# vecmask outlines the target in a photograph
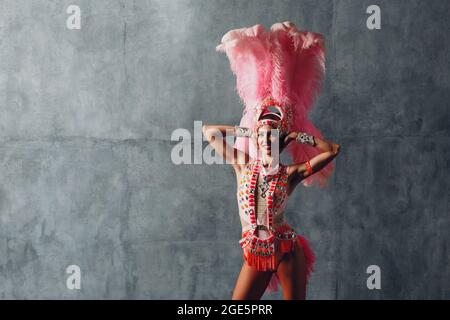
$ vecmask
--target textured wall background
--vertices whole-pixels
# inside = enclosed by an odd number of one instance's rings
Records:
[[[203,299],[230,298],[242,261],[238,240],[240,235],[233,168],[225,165],[173,165],[170,160],[172,131],[178,127],[193,131],[193,122],[237,124],[242,111],[226,56],[214,51],[224,33],[233,28],[291,20],[301,28],[324,34],[327,48],[327,78],[311,119],[329,139],[342,144],[343,152],[336,160],[336,171],[327,189],[299,187],[291,198],[287,210],[287,220],[309,239],[317,257],[316,270],[309,285],[308,299],[377,299],[450,298],[449,242],[450,78],[449,1],[255,1],[206,0],[114,1],[49,1],[5,0],[0,2],[0,298]],[[65,268],[73,263],[82,267],[81,290],[67,290]],[[366,267],[372,264],[381,266],[382,290],[366,289]],[[366,8],[372,4],[380,5],[382,30],[366,29]],[[81,30],[66,29],[67,7],[70,3],[81,6]],[[281,298],[281,293],[264,296],[264,300]]]

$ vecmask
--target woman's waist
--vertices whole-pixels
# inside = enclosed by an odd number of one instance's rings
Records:
[[[239,241],[240,245],[244,248],[249,245],[254,246],[268,246],[280,241],[285,244],[287,243],[291,243],[296,240],[297,236],[296,231],[286,222],[279,225],[273,225],[269,228],[258,225],[252,225],[251,229],[243,230],[241,239]]]
[[[239,216],[241,223],[243,229],[248,228],[252,223],[254,218],[257,222],[257,224],[268,224],[269,217],[267,212],[257,214],[252,216],[252,215],[247,213],[243,210],[239,210]],[[287,222],[284,210],[277,210],[275,211],[274,211],[271,218],[273,226],[274,225],[279,225],[283,224]]]
[[[294,231],[293,227],[285,220],[283,220],[278,223],[274,223],[270,226],[260,224],[254,225],[250,224],[246,225],[243,225],[242,230],[242,236],[246,235],[246,234],[255,229],[255,230],[259,232],[260,231],[264,233],[276,233],[274,234],[283,233],[288,233]]]

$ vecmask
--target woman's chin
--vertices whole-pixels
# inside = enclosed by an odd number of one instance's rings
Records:
[[[264,154],[266,156],[271,156],[272,153],[270,148],[268,148],[262,147],[260,150],[262,154]]]

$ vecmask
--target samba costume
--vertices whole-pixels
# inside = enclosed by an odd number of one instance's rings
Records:
[[[282,23],[274,23],[267,32],[260,23],[252,27],[230,30],[223,37],[216,49],[227,54],[232,72],[236,77],[236,89],[244,105],[243,115],[240,124],[240,128],[251,128],[255,133],[263,124],[278,129],[280,133],[287,134],[292,131],[305,131],[320,138],[321,134],[308,119],[307,114],[312,108],[315,97],[319,92],[325,73],[323,37],[319,34],[298,30],[292,22],[287,21]],[[261,271],[276,270],[278,255],[295,250],[295,241],[303,248],[307,265],[307,280],[310,277],[314,263],[314,255],[306,239],[296,233],[284,218],[284,212],[288,198],[287,190],[288,184],[287,166],[281,163],[267,171],[262,164],[260,150],[242,135],[237,135],[234,147],[249,154],[252,159],[243,169],[238,184],[237,196],[242,227],[242,237],[239,243],[243,250],[243,256],[248,264]],[[318,150],[308,145],[309,139],[302,136],[298,143],[289,144],[287,148],[294,163],[304,162],[309,164],[308,160],[318,154]],[[326,167],[301,181],[306,187],[316,182],[323,186],[331,174],[333,166],[330,162]],[[266,292],[278,291],[279,281],[274,271]],[[260,119],[266,114],[276,114],[280,120]]]

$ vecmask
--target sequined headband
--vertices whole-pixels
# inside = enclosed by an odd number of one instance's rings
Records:
[[[261,126],[265,125],[269,125],[273,128],[278,129],[282,132],[288,133],[289,131],[292,118],[292,108],[288,105],[284,105],[269,96],[260,104],[256,108],[254,123],[255,123],[254,130],[257,131]],[[258,120],[266,114],[274,113],[270,111],[269,107],[274,107],[279,112],[278,116],[282,119],[279,120],[267,119]]]
[[[263,120],[259,120],[256,125],[256,130],[257,130],[261,127],[265,125],[269,125],[270,126],[274,129],[280,129],[281,127],[281,122],[280,120],[264,119]]]

